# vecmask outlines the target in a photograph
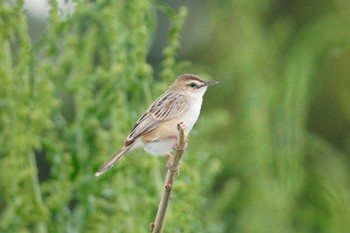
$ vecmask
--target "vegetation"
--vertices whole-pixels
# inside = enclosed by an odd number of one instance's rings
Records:
[[[166,158],[148,156],[141,150],[122,159],[117,166],[99,178],[94,177],[95,171],[120,148],[125,137],[137,119],[152,101],[167,88],[168,84],[180,73],[191,72],[218,80],[221,84],[210,89],[206,95],[200,120],[189,137],[189,150],[184,154],[181,173],[176,181],[163,232],[234,232],[241,233],[306,232],[329,233],[348,232],[350,215],[350,130],[350,65],[350,10],[348,0],[326,1],[294,1],[290,3],[265,0],[204,1],[199,5],[171,7],[159,1],[136,0],[124,1],[75,1],[75,10],[69,15],[63,16],[56,0],[50,0],[50,10],[47,24],[40,42],[33,42],[30,37],[23,0],[13,2],[1,1],[0,7],[0,233],[48,232],[146,232],[155,217],[166,171]],[[168,38],[160,60],[155,62],[148,55],[156,40],[159,12],[165,15],[170,23],[168,31],[160,32]]]

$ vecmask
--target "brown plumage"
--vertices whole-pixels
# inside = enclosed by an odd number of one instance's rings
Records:
[[[187,133],[189,133],[197,119],[199,115],[203,96],[208,85],[218,83],[215,81],[205,81],[193,74],[186,74],[177,78],[165,93],[155,100],[153,104],[148,109],[139,119],[134,126],[124,142],[124,147],[107,162],[100,169],[95,175],[98,176],[102,174],[124,155],[134,150],[142,147],[148,152],[152,154],[167,154],[171,152],[177,138],[177,124],[184,121]]]

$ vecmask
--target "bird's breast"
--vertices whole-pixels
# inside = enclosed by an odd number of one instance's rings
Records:
[[[183,121],[186,126],[186,133],[189,134],[189,133],[198,119],[198,118],[200,114],[201,106],[202,102],[202,98],[194,99],[189,103],[189,106],[186,112],[183,114],[182,119],[180,122]]]
[[[166,154],[172,152],[172,145],[175,143],[176,139],[175,139],[178,134],[177,125],[182,122],[186,125],[186,132],[188,135],[196,122],[199,116],[201,108],[202,100],[201,98],[199,99],[193,99],[188,103],[189,105],[185,112],[182,115],[172,119],[160,125],[159,127],[147,134],[142,137],[142,141],[144,142],[144,150],[151,154],[155,155]]]

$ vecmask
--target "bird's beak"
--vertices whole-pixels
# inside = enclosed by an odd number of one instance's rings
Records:
[[[208,80],[205,85],[207,86],[217,84],[220,82],[213,80]]]

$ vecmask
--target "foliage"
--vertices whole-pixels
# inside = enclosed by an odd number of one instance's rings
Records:
[[[349,8],[340,7],[342,1],[337,1],[338,6],[329,7],[315,14],[313,19],[298,21],[296,10],[302,11],[305,2],[293,3],[294,10],[284,4],[266,0],[248,1],[223,2],[220,7],[210,6],[217,10],[211,15],[219,33],[211,33],[215,36],[209,49],[205,43],[197,52],[194,57],[202,59],[198,63],[211,64],[207,71],[215,75],[225,87],[221,86],[212,107],[217,106],[213,111],[213,117],[219,113],[231,116],[229,123],[230,127],[222,127],[219,134],[211,138],[216,143],[224,144],[224,150],[220,157],[224,165],[223,172],[216,185],[219,189],[216,204],[222,212],[218,216],[224,216],[225,232],[251,233],[258,232],[347,232],[350,226],[345,220],[350,218],[349,173],[349,128],[350,118],[346,115],[341,127],[348,132],[336,141],[327,141],[328,134],[321,134],[314,121],[318,121],[318,127],[336,125],[332,113],[345,114],[337,111],[335,107],[328,107],[333,118],[322,118],[313,106],[318,97],[324,95],[323,87],[329,91],[330,87],[321,85],[327,80],[322,75],[323,68],[335,48],[342,54],[347,64],[340,67],[348,71],[350,31],[346,25],[350,24]],[[332,91],[341,93],[340,105],[345,109],[349,107],[348,88],[343,88]],[[333,82],[341,81],[336,69],[332,77],[326,77]],[[348,74],[344,84],[350,85]],[[318,1],[312,1],[314,5],[320,5]],[[327,107],[323,101],[320,108]]]
[[[164,3],[144,0],[120,1],[75,1],[75,11],[70,15],[63,17],[56,1],[51,0],[49,20],[42,40],[35,45],[30,41],[22,0],[12,4],[0,2],[0,146],[0,232],[145,232],[155,216],[165,173],[165,159],[151,157],[140,151],[121,160],[117,166],[100,178],[95,178],[94,173],[122,144],[125,136],[139,116],[180,72],[188,72],[175,56],[181,47],[187,48],[186,59],[192,62],[190,72],[208,73],[221,83],[206,93],[202,114],[197,125],[189,137],[189,149],[184,158],[164,227],[164,232],[236,232],[241,233],[306,232],[329,233],[348,232],[350,215],[349,177],[350,81],[349,77],[350,41],[350,22],[349,1],[272,1],[268,0],[202,1],[197,5],[191,1],[186,2],[188,8],[180,7],[177,11]],[[147,55],[155,38],[159,11],[164,12],[170,22],[167,45],[163,48],[160,75],[147,60]],[[195,48],[181,44],[190,41]],[[180,36],[191,39],[180,41]]]
[[[2,2],[0,6],[1,31],[0,43],[3,49],[1,56],[1,135],[0,168],[2,172],[0,180],[0,232],[146,232],[154,219],[165,174],[165,159],[140,156],[145,154],[140,152],[126,158],[115,169],[98,179],[93,173],[122,146],[122,141],[139,115],[167,85],[153,81],[153,70],[146,60],[147,53],[153,38],[155,23],[155,10],[162,8],[171,13],[170,44],[165,48],[163,68],[167,81],[175,77],[168,70],[176,71],[175,56],[179,46],[180,33],[187,10],[181,7],[178,14],[163,5],[144,0],[124,1],[75,1],[75,11],[66,18],[61,18],[57,2],[52,0],[48,23],[43,39],[36,45],[32,44],[28,36],[27,25],[23,9],[23,1],[18,1],[13,5]],[[200,215],[207,198],[203,194],[207,192],[215,172],[210,166],[210,160],[193,159],[190,165],[198,167],[209,166],[209,172],[201,174],[198,170],[184,164],[180,181],[174,191],[173,208],[168,217],[177,220],[166,223],[168,232],[191,232],[201,228]]]

